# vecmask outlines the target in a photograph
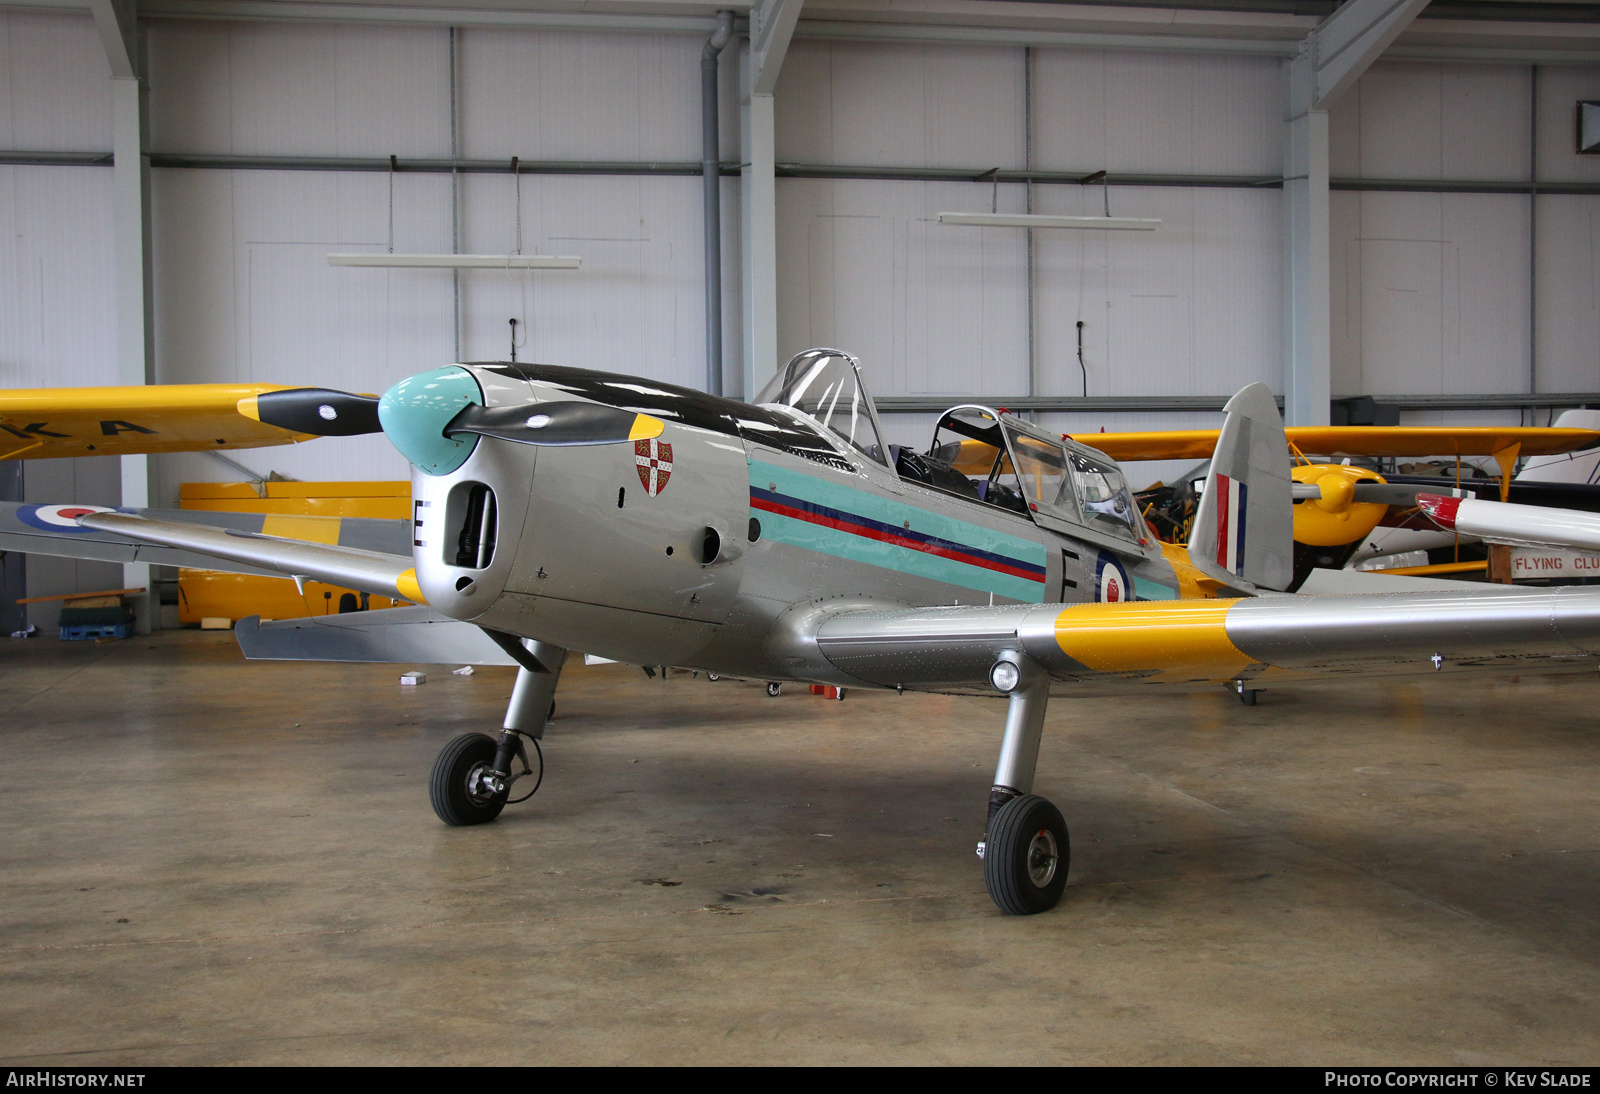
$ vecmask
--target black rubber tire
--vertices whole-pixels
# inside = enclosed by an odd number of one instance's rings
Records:
[[[492,766],[496,752],[496,739],[481,733],[468,733],[453,739],[438,754],[430,776],[430,801],[438,817],[449,826],[466,826],[490,822],[497,818],[506,803],[507,793],[502,793],[484,802],[476,802],[469,796],[467,782],[469,774],[477,765]]]
[[[984,869],[987,890],[1002,912],[1013,915],[1030,915],[1050,910],[1059,902],[1066,883],[1070,857],[1067,826],[1059,811],[1047,800],[1034,795],[1023,795],[1009,801],[996,812],[986,839]],[[1046,849],[1053,839],[1057,860],[1041,886],[1030,873],[1030,854]],[[1044,836],[1037,848],[1034,840]]]
[[[767,695],[771,697],[778,697],[781,693],[781,684],[777,682],[769,682],[766,686]]]

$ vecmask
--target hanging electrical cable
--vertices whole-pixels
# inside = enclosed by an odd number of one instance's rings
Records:
[[[1083,344],[1085,322],[1079,319],[1076,324],[1077,332],[1077,359],[1082,375],[1083,397],[1087,398],[1087,372],[1084,357],[1084,342]]]
[[[393,254],[395,245],[394,214],[394,182],[398,167],[396,155],[391,154],[389,158],[390,168],[388,178],[388,253]]]

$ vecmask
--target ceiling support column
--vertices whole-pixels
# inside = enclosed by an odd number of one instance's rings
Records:
[[[1305,38],[1298,56],[1290,63],[1284,181],[1285,238],[1284,411],[1286,424],[1297,426],[1324,425],[1329,422],[1331,393],[1331,322],[1329,157],[1328,110],[1426,6],[1428,0],[1348,0]]]
[[[802,0],[762,0],[750,10],[749,41],[743,60],[741,107],[741,213],[743,329],[743,399],[753,398],[778,369],[774,88],[800,13]]]
[[[91,10],[106,50],[111,72],[113,128],[113,215],[118,385],[143,385],[154,381],[153,304],[151,277],[150,184],[147,90],[143,76],[142,45],[132,0],[91,0]],[[149,507],[151,498],[151,465],[147,455],[121,456],[121,504],[127,507]],[[144,588],[146,593],[133,599],[139,632],[147,633],[152,627],[159,600],[154,594],[149,564],[125,564],[123,586]]]
[[[1309,108],[1303,92],[1311,69],[1304,54],[1290,64],[1291,110],[1287,131],[1284,193],[1286,246],[1285,265],[1285,335],[1287,362],[1283,383],[1285,424],[1296,426],[1325,425],[1329,423],[1331,388],[1330,214],[1328,112]]]
[[[743,151],[741,170],[741,210],[743,333],[743,398],[752,399],[777,369],[777,303],[774,100],[771,94],[749,94],[741,105],[741,128]]]

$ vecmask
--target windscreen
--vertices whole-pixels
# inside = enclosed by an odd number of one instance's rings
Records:
[[[813,418],[829,432],[871,459],[887,464],[882,443],[870,409],[870,400],[854,360],[843,354],[828,352],[812,352],[799,355],[789,362],[756,398],[757,404],[775,404],[790,407]]]
[[[1059,445],[1013,430],[1010,435],[1024,497],[1034,511],[1064,513],[1070,517],[1073,509],[1073,495],[1070,484],[1067,452]]]
[[[1069,460],[1083,521],[1091,526],[1137,538],[1134,504],[1125,480],[1118,469],[1073,452]]]

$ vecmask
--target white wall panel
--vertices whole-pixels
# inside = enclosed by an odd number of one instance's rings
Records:
[[[1281,391],[1281,204],[1279,191],[1216,189],[1112,188],[1112,212],[1117,215],[1159,217],[1164,224],[1153,232],[1036,231],[1036,287],[1037,370],[1040,394],[1083,394],[1083,375],[1077,363],[1077,321],[1084,321],[1084,359],[1090,395],[1229,394],[1256,380]],[[1097,216],[1103,209],[1100,188],[1036,187],[1036,211]]]
[[[466,158],[572,160],[699,160],[699,60],[703,39],[694,36],[467,29],[460,32],[462,153]]]
[[[1333,176],[1419,179],[1522,180],[1528,178],[1531,72],[1527,66],[1379,62],[1363,75],[1354,89],[1335,104],[1330,116],[1330,165]]]
[[[111,145],[110,73],[103,48],[92,20],[85,14],[56,14],[0,11],[0,126],[0,149],[39,151],[82,151],[109,152]]]
[[[115,298],[112,274],[111,172],[109,168],[0,166],[0,388],[116,384]]]
[[[152,146],[155,151],[258,155],[447,157],[449,153],[449,93],[447,32],[443,29],[218,22],[160,21],[149,24]]]
[[[1520,195],[1369,193],[1335,195],[1332,248],[1334,255],[1333,309],[1333,395],[1518,392],[1527,390],[1529,341],[1528,199]]]
[[[1528,417],[1525,412],[1514,410],[1455,410],[1418,410],[1400,412],[1401,424],[1409,426],[1429,426],[1490,427],[1523,424],[1549,425],[1547,413],[1542,411],[1533,417]],[[1493,467],[1493,461],[1488,458],[1479,458],[1476,462],[1487,470]]]
[[[388,177],[383,174],[172,170],[154,172],[157,375],[162,382],[257,381],[380,392],[407,374],[448,363],[454,356],[449,272],[328,267],[325,255],[334,250],[383,250],[387,247]],[[241,452],[235,458],[258,472],[276,470],[305,480],[406,478],[405,463],[381,437],[322,440],[309,445]],[[449,250],[449,177],[401,174],[395,186],[398,249],[426,251]],[[228,479],[225,467],[201,455],[162,457],[161,485],[165,503],[174,504],[177,482]]]
[[[1600,182],[1600,156],[1576,154],[1575,103],[1580,100],[1600,100],[1600,66],[1546,66],[1539,70],[1539,179],[1551,181],[1577,181]]]
[[[939,225],[933,218],[939,210],[971,208],[974,188],[969,184],[788,179],[778,182],[779,358],[812,346],[832,345],[861,356],[876,394],[1024,392],[1026,387],[1025,251],[1020,233]],[[1002,211],[1015,211],[1016,187],[1002,188]]]
[[[517,359],[635,374],[703,389],[704,385],[704,311],[698,178],[526,176],[522,177],[524,253],[575,254],[583,258],[581,269],[540,271],[479,270],[462,272],[465,358],[503,360],[509,356],[510,318],[517,318],[524,342]],[[473,176],[464,179],[464,250],[500,254],[514,249],[515,210],[511,176]]]
[[[775,95],[777,157],[780,162],[943,167],[1023,166],[1023,50],[1008,47],[878,44],[800,40],[791,45]]]
[[[1538,382],[1540,391],[1600,392],[1600,198],[1550,195],[1539,198],[1538,221]]]
[[[1049,170],[1240,174],[1274,174],[1281,171],[1285,77],[1281,61],[1261,58],[1037,49],[1034,64],[1034,164]]]

